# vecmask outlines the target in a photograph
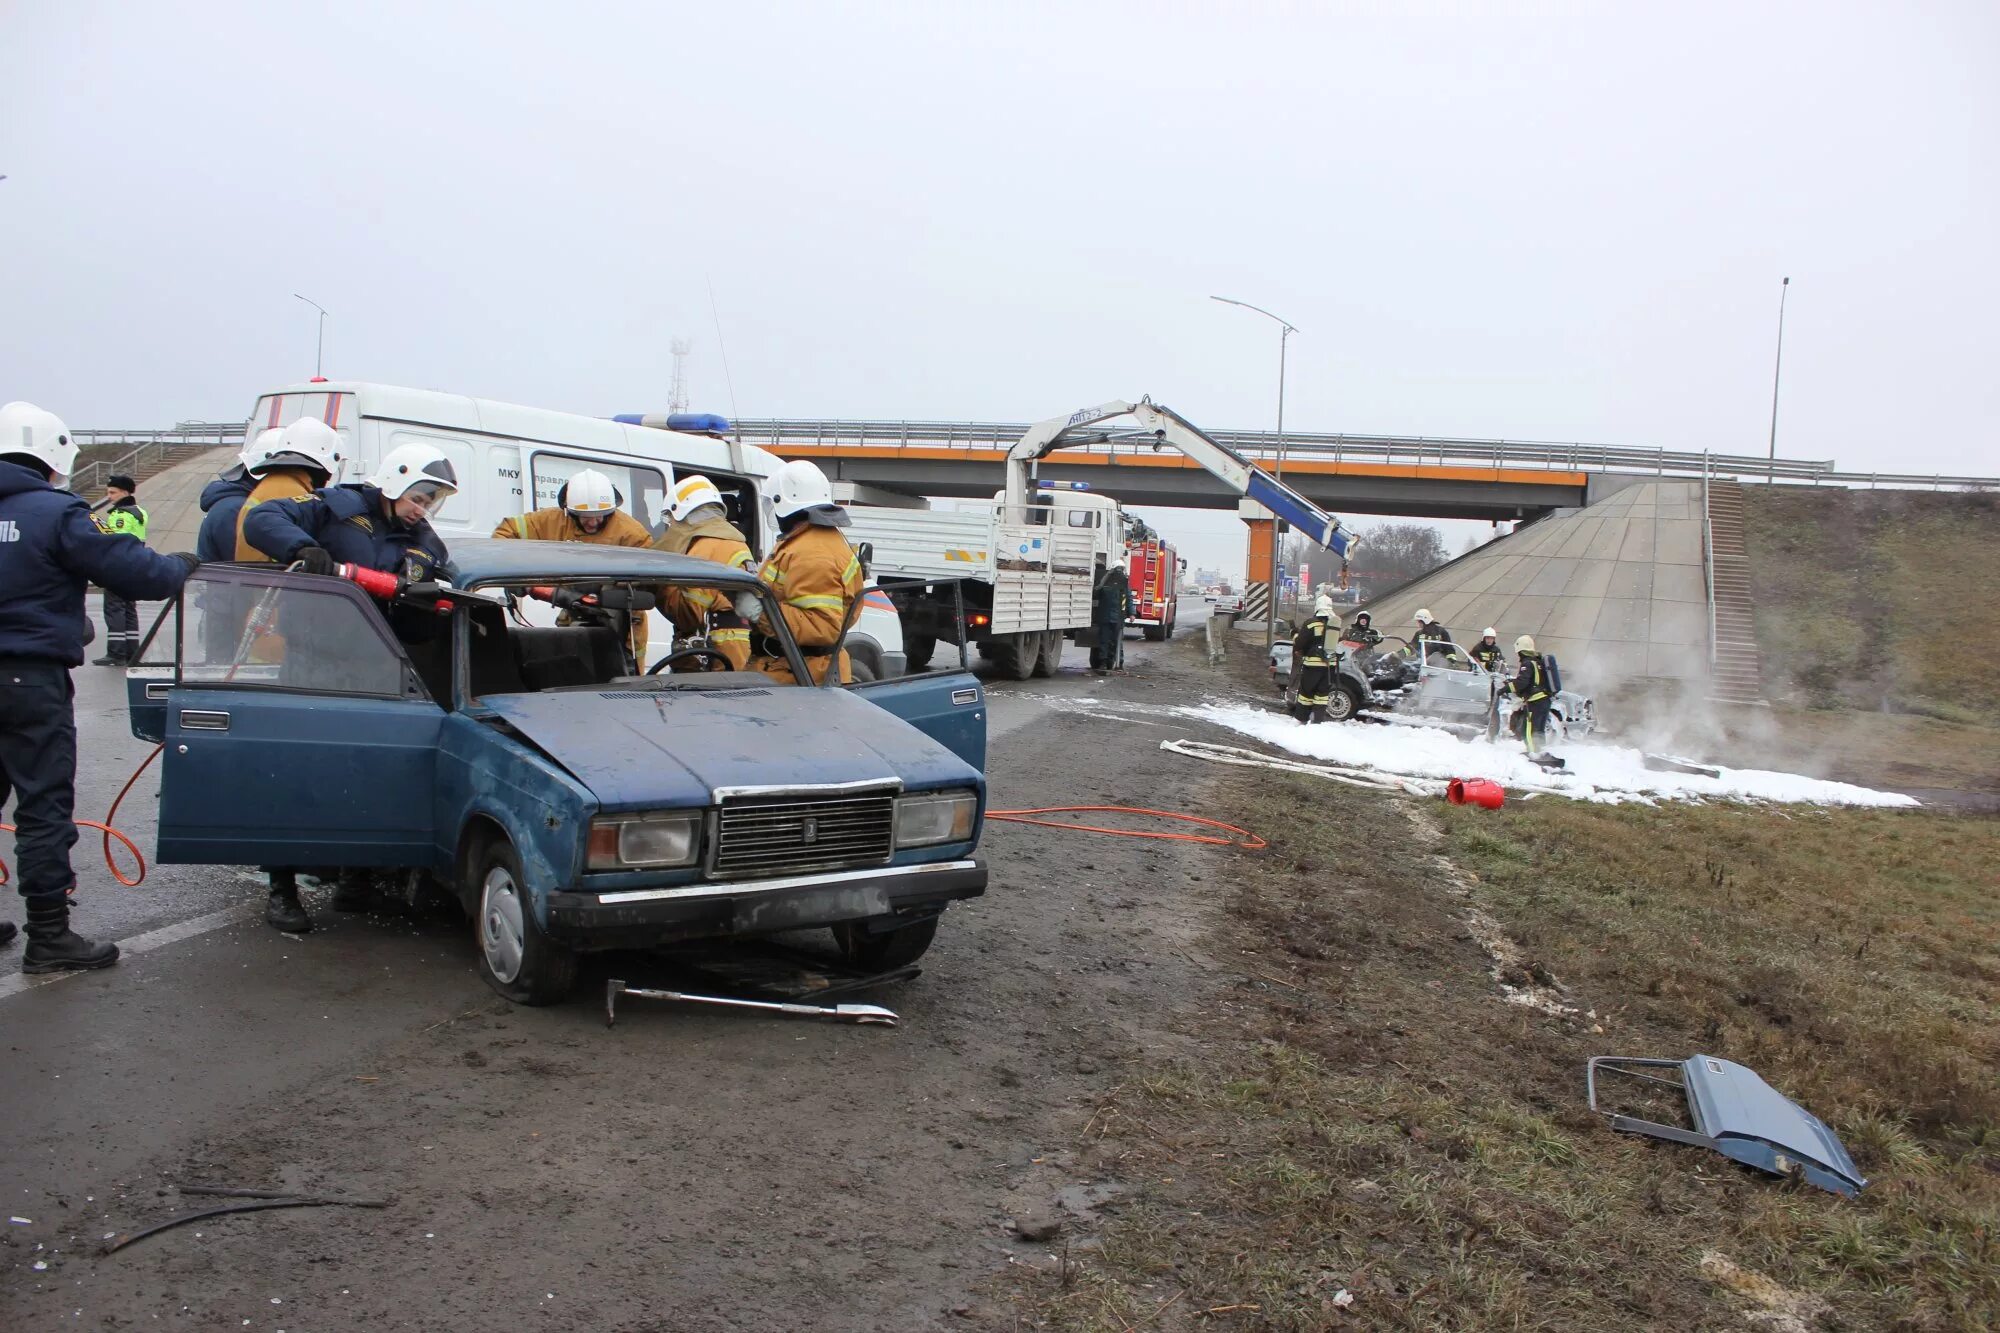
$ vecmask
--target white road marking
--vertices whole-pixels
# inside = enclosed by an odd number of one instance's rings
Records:
[[[261,913],[261,904],[245,903],[181,922],[158,928],[117,943],[122,957],[136,956],[255,917]],[[73,972],[57,972],[37,975],[18,973],[0,977],[0,1001],[30,989],[60,981],[80,974]]]

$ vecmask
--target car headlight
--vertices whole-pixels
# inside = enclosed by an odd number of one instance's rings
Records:
[[[609,816],[593,820],[590,826],[587,865],[590,870],[615,870],[625,868],[674,868],[695,864],[699,848],[702,815],[698,813]]]
[[[919,847],[951,842],[970,841],[979,804],[976,794],[970,791],[953,791],[943,793],[903,797],[897,803],[896,845],[900,848]]]

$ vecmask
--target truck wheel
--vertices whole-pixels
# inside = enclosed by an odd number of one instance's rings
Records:
[[[1337,722],[1351,719],[1359,709],[1358,701],[1351,690],[1343,686],[1336,686],[1332,691],[1327,709],[1328,719]]]
[[[1018,681],[1029,680],[1040,657],[1039,635],[1013,634],[991,640],[994,648],[991,659],[996,670],[1002,677]]]
[[[1145,640],[1153,642],[1161,642],[1168,638],[1170,631],[1169,627],[1162,625],[1147,625],[1143,627],[1143,636]]]
[[[928,669],[933,658],[937,644],[935,636],[917,634],[906,632],[904,644],[907,671],[914,673]]]
[[[845,961],[864,972],[885,972],[913,963],[925,953],[933,942],[940,917],[934,914],[908,925],[878,933],[868,930],[869,924],[884,924],[897,919],[893,916],[841,923],[832,927],[834,938]]]
[[[1046,678],[1053,677],[1056,673],[1062,651],[1063,640],[1060,631],[1047,631],[1034,637],[1037,641],[1037,651],[1032,673],[1035,677]]]
[[[860,657],[850,657],[849,668],[850,683],[859,683],[872,682],[879,679],[879,675],[868,659]]]
[[[548,939],[537,926],[514,848],[502,837],[488,844],[476,862],[477,907],[473,921],[482,977],[496,992],[514,1003],[543,1007],[563,1000],[574,984],[578,962],[575,952]]]

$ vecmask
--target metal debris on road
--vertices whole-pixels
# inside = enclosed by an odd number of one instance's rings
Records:
[[[830,1006],[707,995],[671,990],[631,987],[621,980],[607,980],[605,1007],[607,1028],[615,1025],[617,999],[621,994],[642,998],[727,1008],[864,1025],[898,1026],[900,1022],[899,1014],[877,1005],[843,1003]]]
[[[1683,1060],[1610,1056],[1590,1057],[1586,1068],[1588,1107],[1607,1116],[1613,1129],[1710,1149],[1754,1169],[1782,1177],[1798,1176],[1822,1189],[1853,1198],[1867,1183],[1840,1141],[1823,1122],[1772,1088],[1755,1072],[1731,1061],[1699,1054]],[[1598,1106],[1597,1076],[1601,1070],[1670,1089],[1685,1096],[1692,1130],[1605,1111]],[[1639,1072],[1643,1068],[1679,1068],[1680,1081]]]

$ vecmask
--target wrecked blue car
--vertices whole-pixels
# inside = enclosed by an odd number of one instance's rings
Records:
[[[410,590],[385,613],[354,583],[263,566],[203,565],[155,625],[128,682],[133,733],[164,744],[158,842],[160,862],[400,871],[396,882],[444,889],[473,919],[480,969],[494,990],[519,1004],[553,1004],[571,989],[580,953],[829,926],[848,961],[870,971],[900,967],[925,952],[949,903],[983,893],[988,871],[976,857],[984,808],[985,698],[976,677],[948,671],[843,686],[783,686],[695,645],[637,672],[620,616],[642,615],[667,586],[699,586],[771,600],[752,575],[668,553],[570,543],[455,541],[453,584]],[[597,623],[533,624],[523,609],[564,590],[587,595]],[[796,677],[808,680],[800,650],[773,615]]]

